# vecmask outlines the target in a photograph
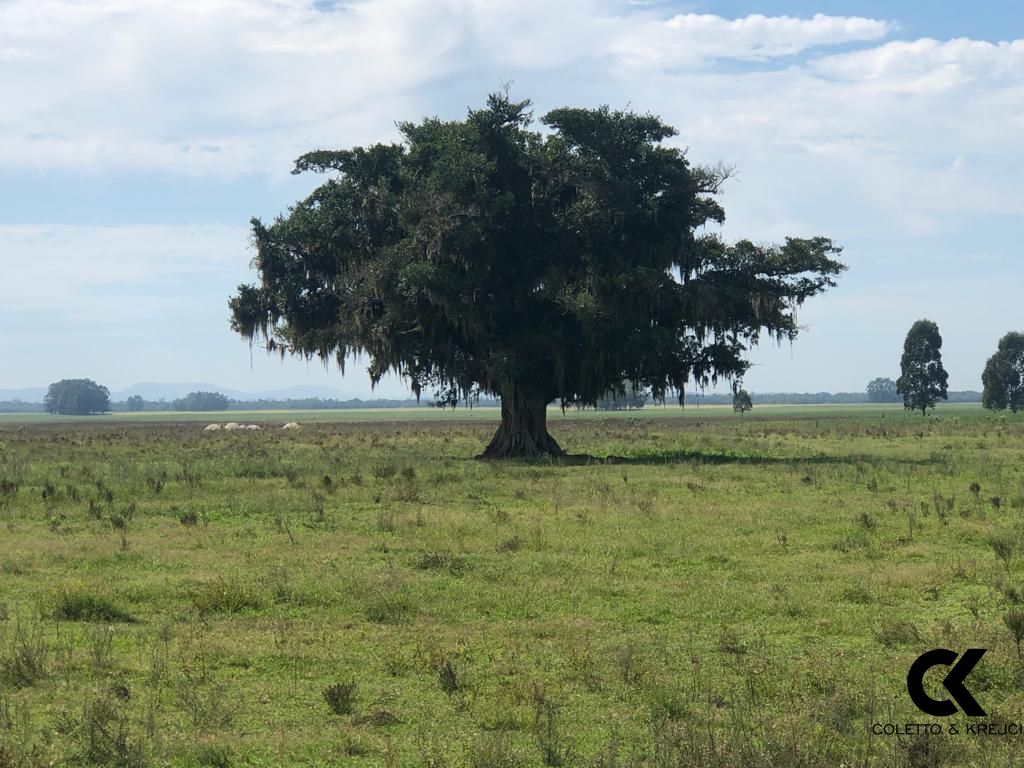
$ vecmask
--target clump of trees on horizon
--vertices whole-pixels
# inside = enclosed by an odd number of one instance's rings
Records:
[[[873,380],[868,384],[866,390],[867,400],[872,403],[895,403],[900,401],[897,383],[893,379],[880,377]]]
[[[222,393],[197,391],[189,393],[183,398],[175,399],[172,403],[172,411],[194,411],[198,412],[217,411],[223,411],[228,409],[230,401],[228,397]]]
[[[89,379],[64,379],[49,386],[43,405],[47,412],[62,415],[86,415],[104,413],[110,410],[109,390]]]

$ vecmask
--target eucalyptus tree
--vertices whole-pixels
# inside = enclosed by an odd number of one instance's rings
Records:
[[[545,114],[537,131],[528,101],[514,102],[505,94],[492,94],[483,108],[470,111],[465,119],[399,123],[402,142],[309,153],[297,159],[294,171],[329,173],[329,179],[271,223],[251,221],[258,283],[240,286],[230,302],[233,329],[271,351],[336,361],[342,372],[350,354],[366,354],[373,384],[389,371],[406,378],[418,398],[425,388],[444,406],[491,393],[501,398],[501,424],[482,456],[490,458],[560,455],[563,450],[547,431],[546,408],[552,402],[593,404],[610,390],[647,387],[655,401],[725,378],[738,381],[749,367],[744,353],[765,334],[778,341],[797,338],[796,306],[835,284],[840,249],[826,237],[787,238],[783,244],[727,243],[707,228],[725,221],[717,196],[729,169],[691,164],[683,150],[663,143],[677,132],[655,116],[608,109],[560,108]]]
[[[901,362],[901,375],[897,382],[897,390],[903,397],[905,410],[921,410],[923,415],[940,400],[946,400],[948,391],[948,375],[943,366],[941,353],[942,341],[937,324],[927,319],[914,322],[906,337]]]
[[[1015,413],[1019,410],[1024,410],[1024,333],[1010,332],[1000,339],[996,352],[989,358],[982,375],[983,387],[982,403],[985,408],[995,410],[1009,409]]]

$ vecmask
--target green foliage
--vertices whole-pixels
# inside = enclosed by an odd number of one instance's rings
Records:
[[[81,590],[64,589],[58,593],[51,616],[56,619],[66,621],[97,622],[135,622],[134,617],[118,607],[105,597]]]
[[[891,379],[879,377],[873,380],[866,386],[866,392],[868,401],[874,403],[892,403],[899,402],[899,395],[897,383]]]
[[[188,394],[183,398],[175,399],[172,404],[172,409],[176,411],[222,411],[228,409],[229,398],[221,393],[197,391]]]
[[[193,594],[192,601],[194,607],[201,613],[238,613],[246,611],[259,609],[264,603],[263,596],[253,587],[236,578],[221,577],[203,585]]]
[[[139,395],[132,395],[125,401],[125,405],[128,411],[133,412],[139,412],[145,410],[145,400]]]
[[[1013,637],[1017,650],[1018,658],[1022,657],[1022,642],[1024,642],[1024,610],[1015,607],[1009,609],[1003,616],[1003,622],[1010,631]]]
[[[109,693],[87,699],[83,706],[81,720],[73,724],[72,734],[78,742],[74,764],[96,766],[107,766],[119,768],[146,768],[149,764],[139,738],[134,731],[133,724],[124,702]]]
[[[44,399],[44,406],[47,412],[63,415],[87,415],[97,413],[104,413],[110,410],[109,390],[88,379],[65,379],[50,385]]]
[[[732,405],[734,412],[740,413],[742,415],[753,408],[753,404],[750,394],[744,389],[739,389],[734,393]]]
[[[304,154],[294,169],[336,174],[270,225],[252,220],[258,285],[241,285],[230,303],[233,328],[246,338],[264,340],[269,351],[334,360],[342,367],[350,353],[367,353],[374,383],[390,370],[408,379],[415,393],[432,386],[438,404],[453,405],[485,393],[502,397],[502,426],[484,455],[492,457],[562,453],[546,430],[545,404],[552,402],[593,404],[625,381],[649,391],[656,402],[693,384],[740,378],[749,366],[744,354],[766,332],[774,339],[794,339],[798,332],[794,311],[803,301],[831,287],[844,266],[834,259],[841,250],[826,237],[788,238],[783,245],[728,244],[705,228],[725,221],[717,196],[729,170],[692,165],[682,150],[661,144],[677,132],[655,116],[601,109],[556,109],[541,118],[548,132],[533,131],[530,104],[493,93],[483,109],[471,110],[465,120],[401,122],[402,143]]]
[[[324,689],[323,697],[333,713],[337,715],[346,715],[354,713],[356,695],[358,688],[357,683],[354,678],[347,682],[333,684]]]
[[[919,320],[913,324],[906,337],[901,362],[901,375],[897,382],[897,391],[903,395],[904,406],[908,410],[919,410],[924,414],[940,400],[948,399],[948,375],[943,366],[941,355],[942,339],[937,325],[929,320]]]
[[[49,661],[52,651],[51,645],[46,638],[43,625],[39,623],[24,624],[19,619],[12,630],[0,635],[0,682],[15,688],[22,688],[32,685],[49,675]]]
[[[1010,332],[1000,339],[997,350],[988,360],[982,375],[983,386],[982,403],[985,408],[993,410],[1003,410],[1008,409],[1015,413],[1019,410],[1024,410],[1024,333]]]
[[[620,387],[608,391],[593,404],[597,410],[605,411],[636,410],[643,409],[650,397],[649,392],[628,382],[623,382]]]

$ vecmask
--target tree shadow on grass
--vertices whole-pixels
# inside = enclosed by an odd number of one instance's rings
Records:
[[[658,465],[688,463],[716,465],[800,466],[805,465],[848,465],[860,463],[875,465],[887,464],[910,465],[927,465],[935,463],[933,459],[922,458],[875,456],[866,454],[797,456],[775,456],[737,453],[712,450],[677,449],[626,456],[611,455],[602,457],[585,454],[568,454],[564,456],[536,459],[528,463],[557,466],[624,465]]]

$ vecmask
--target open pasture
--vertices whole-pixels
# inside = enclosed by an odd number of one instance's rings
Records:
[[[905,694],[906,669],[921,652],[935,647],[989,649],[969,684],[993,723],[1024,723],[1024,537],[1024,421],[950,406],[928,420],[893,409],[758,408],[742,419],[720,408],[551,419],[550,430],[569,452],[615,460],[535,464],[473,461],[495,428],[494,417],[403,422],[309,421],[298,432],[202,433],[200,423],[146,423],[136,417],[58,422],[40,418],[0,424],[0,766],[407,766],[417,768],[771,766],[1010,765],[1022,737],[872,735],[871,723],[927,722]],[[231,421],[292,420],[293,416],[228,414]]]

